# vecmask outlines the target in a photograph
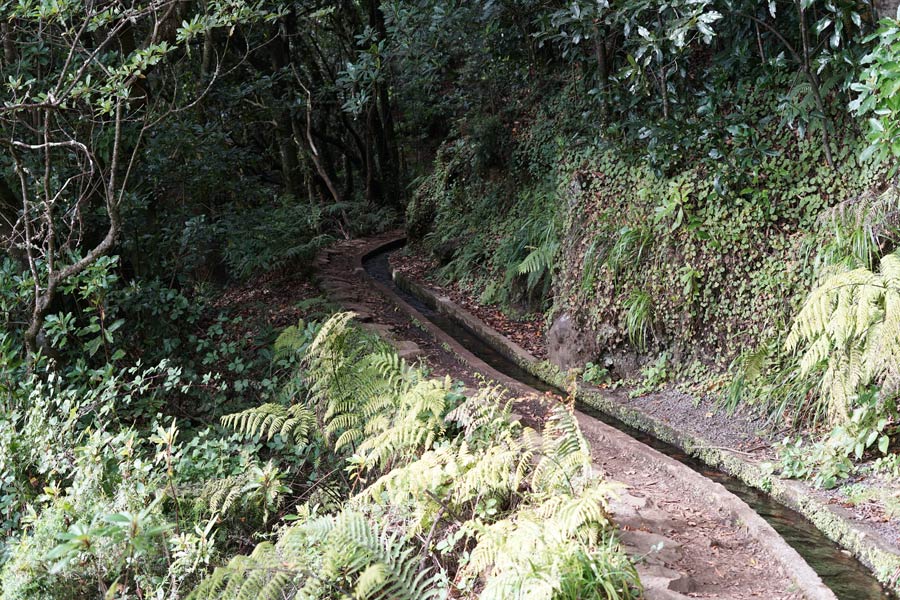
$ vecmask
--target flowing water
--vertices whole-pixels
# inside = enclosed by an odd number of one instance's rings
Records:
[[[744,501],[769,523],[806,561],[840,600],[872,600],[890,597],[867,569],[825,536],[800,514],[778,503],[762,492],[725,473],[713,469],[674,446],[633,428],[615,418],[604,414],[589,406],[577,405],[579,410],[629,435],[639,441],[679,461],[708,478],[719,483]],[[389,264],[389,254],[404,244],[399,242],[381,248],[364,259],[364,268],[376,280],[388,286],[406,302],[417,309],[432,323],[451,336],[472,353],[498,371],[542,392],[564,393],[527,372],[488,344],[475,333],[454,319],[437,311],[425,301],[396,286],[393,280]]]

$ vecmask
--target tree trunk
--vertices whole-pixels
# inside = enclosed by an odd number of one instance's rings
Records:
[[[367,116],[366,120],[367,126],[365,132],[365,165],[366,187],[366,202],[373,205],[378,197],[376,185],[374,158],[372,150],[372,145],[373,113],[374,109],[370,106],[367,111]]]
[[[608,96],[609,68],[608,64],[605,37],[601,35],[598,27],[594,27],[594,49],[597,66],[597,71],[601,94],[600,92],[602,116],[606,117],[609,113],[608,106]]]
[[[12,31],[8,23],[4,22],[0,24],[0,36],[2,36],[3,44],[3,57],[4,63],[8,66],[15,62],[16,58],[16,52],[12,35]]]
[[[0,178],[0,240],[7,254],[23,266],[25,265],[25,257],[23,252],[17,248],[13,237],[15,233],[15,224],[18,218],[20,208],[22,203],[20,198],[15,194],[6,181]]]
[[[897,18],[898,7],[900,7],[900,0],[875,0],[874,3],[875,10],[879,19],[884,18]]]
[[[285,191],[296,198],[299,194],[298,179],[299,161],[295,142],[293,138],[295,126],[291,112],[289,99],[292,93],[289,88],[282,80],[276,88],[283,99],[283,107],[277,110],[275,118],[275,134]],[[286,29],[289,23],[278,23],[277,31],[270,45],[272,68],[276,75],[281,74],[291,62],[289,45],[286,39]]]
[[[829,129],[830,121],[821,93],[821,86],[818,76],[811,63],[809,34],[807,26],[806,14],[801,1],[797,0],[796,5],[798,10],[800,31],[802,47],[802,67],[806,77],[811,86],[814,99],[821,116],[822,141],[824,156],[829,167],[834,169],[834,162],[830,147],[831,141]]]
[[[371,133],[375,139],[383,201],[393,204],[402,204],[399,165],[399,152],[396,141],[395,129],[389,93],[389,66],[385,66],[385,80],[376,84],[375,104],[378,119]],[[368,0],[369,24],[376,32],[379,39],[384,40],[387,36],[387,32],[383,14],[380,9],[380,0]]]

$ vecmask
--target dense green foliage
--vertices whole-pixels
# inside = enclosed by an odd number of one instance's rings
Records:
[[[534,21],[534,35],[544,46],[559,49],[569,77],[548,70],[540,86],[496,74],[492,80],[512,101],[497,110],[470,111],[438,153],[434,173],[422,181],[407,211],[410,230],[437,259],[442,277],[515,314],[543,313],[548,328],[563,315],[592,338],[581,358],[587,364],[646,393],[671,379],[698,396],[712,392],[729,410],[749,404],[766,411],[775,427],[835,426],[820,452],[813,443],[808,468],[795,469],[797,452],[786,449],[784,472],[834,485],[834,465],[821,456],[834,456],[844,474],[851,472],[850,459],[888,454],[896,421],[895,353],[886,341],[896,334],[889,284],[882,284],[877,268],[898,247],[897,194],[892,188],[897,72],[897,22],[890,18],[877,22],[863,5],[808,2],[744,6],[741,2],[674,4],[659,16],[641,1],[611,5],[574,2]],[[495,131],[498,120],[508,135],[487,134],[471,123],[488,123]],[[501,157],[485,166],[482,155]]]
[[[781,472],[831,486],[860,468],[896,477],[898,325],[897,275],[900,37],[894,6],[843,0],[512,1],[362,0],[334,2],[247,0],[100,2],[25,0],[0,4],[0,259],[0,590],[3,598],[186,597],[202,581],[197,596],[274,594],[377,597],[458,593],[515,598],[526,587],[548,598],[633,596],[638,588],[633,569],[617,550],[605,513],[606,486],[590,474],[583,440],[567,412],[558,410],[541,436],[509,421],[495,390],[464,399],[452,382],[432,380],[339,316],[323,325],[296,318],[331,314],[303,280],[317,251],[334,239],[401,226],[403,209],[410,238],[435,257],[441,277],[510,312],[545,318],[548,330],[563,315],[590,339],[580,363],[585,381],[645,393],[674,380],[693,393],[712,393],[726,409],[754,406],[790,433]],[[303,297],[277,307],[262,282],[286,276]],[[257,590],[276,558],[291,565]]]

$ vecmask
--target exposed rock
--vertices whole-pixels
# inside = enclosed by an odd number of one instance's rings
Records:
[[[682,594],[691,594],[696,592],[698,588],[696,581],[692,578],[682,574],[680,577],[669,582],[668,589]]]
[[[342,308],[347,311],[351,311],[355,313],[355,320],[360,323],[367,323],[373,321],[373,315],[370,308],[366,304],[360,303],[345,303]]]
[[[376,323],[363,323],[362,326],[366,329],[388,340],[393,339],[393,327],[390,325],[382,323]]]
[[[454,238],[440,243],[433,247],[432,251],[440,266],[446,265],[454,259],[461,245],[459,240]]]
[[[581,367],[586,363],[595,360],[608,345],[615,333],[615,329],[608,325],[602,325],[598,330],[594,330],[580,326],[570,314],[564,312],[553,322],[546,335],[548,358],[552,363],[564,371],[574,367]]]
[[[648,565],[645,563],[638,563],[637,568],[644,590],[644,598],[647,600],[689,600],[690,596],[687,596],[669,587],[683,576],[679,572],[661,565]]]
[[[637,373],[640,367],[639,356],[634,352],[623,349],[621,349],[606,355],[606,362],[610,365],[612,373],[619,379],[626,379],[631,377]]]
[[[415,342],[404,340],[402,340],[395,343],[399,357],[409,362],[413,362],[424,354],[421,349]]]

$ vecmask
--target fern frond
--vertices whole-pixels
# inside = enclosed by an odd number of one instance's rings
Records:
[[[260,599],[293,597],[318,598],[320,592],[327,590],[353,590],[353,597],[362,600],[426,600],[438,597],[433,574],[429,569],[420,569],[417,553],[403,538],[381,532],[359,513],[346,510],[334,517],[318,517],[288,528],[276,545],[267,542],[258,545],[251,555],[234,557],[228,565],[215,570],[191,595],[190,599]]]
[[[882,256],[877,274],[862,268],[847,270],[832,270],[810,294],[794,321],[786,341],[789,351],[802,350],[798,363],[800,375],[807,375],[816,369],[823,368],[821,389],[828,407],[829,418],[835,423],[843,422],[849,417],[858,394],[873,383],[881,385],[883,394],[896,394],[900,367],[900,285],[900,254]]]
[[[227,415],[221,418],[222,424],[233,429],[238,433],[246,437],[260,436],[268,440],[278,435],[285,441],[296,444],[307,440],[315,424],[315,415],[308,407],[298,404],[286,407],[282,405],[273,403],[267,403],[241,412]]]
[[[533,489],[549,494],[557,493],[570,494],[577,492],[591,476],[592,467],[589,447],[578,426],[575,416],[562,406],[556,406],[547,420],[542,442],[542,456],[533,474],[531,484]]]
[[[211,513],[227,513],[234,503],[241,498],[243,492],[250,479],[246,472],[241,474],[224,478],[209,481],[204,487],[201,497],[207,498]]]
[[[314,336],[318,327],[315,323],[307,323],[302,319],[295,325],[289,326],[283,330],[275,340],[273,348],[277,356],[302,355]]]
[[[342,504],[337,513],[319,516],[314,500],[298,509],[299,520],[282,530],[276,543],[260,544],[250,556],[236,557],[201,583],[191,598],[325,598],[393,600],[438,598],[447,589],[436,582],[458,579],[464,586],[482,580],[480,598],[553,598],[564,592],[568,597],[637,598],[640,591],[633,567],[610,540],[607,498],[612,489],[591,470],[590,453],[575,416],[561,406],[552,411],[542,435],[511,420],[509,403],[499,388],[490,388],[468,398],[447,414],[449,405],[458,401],[450,379],[428,380],[394,354],[358,338],[345,315],[325,323],[304,361],[310,393],[309,405],[266,405],[228,417],[223,421],[246,435],[288,435],[290,419],[319,420],[327,437],[338,450],[352,447],[353,457],[347,464],[363,483],[375,481]],[[278,489],[280,475],[272,464],[209,485],[213,509],[228,510],[250,495]],[[445,551],[433,552],[439,540],[473,549],[469,563],[455,571],[423,567],[445,559]]]

